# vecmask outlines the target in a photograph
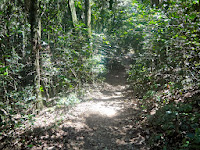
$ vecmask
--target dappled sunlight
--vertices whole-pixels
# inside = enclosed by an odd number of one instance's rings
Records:
[[[109,100],[111,98],[109,97],[103,97],[100,99],[105,100]]]
[[[141,127],[138,123],[137,119],[140,115],[141,112],[138,110],[134,100],[130,100],[124,95],[122,86],[106,84],[101,90],[93,89],[86,96],[88,101],[82,101],[81,103],[77,103],[72,107],[66,106],[66,104],[71,102],[71,100],[79,100],[73,95],[66,97],[59,98],[56,107],[47,108],[40,112],[35,118],[34,124],[28,127],[26,132],[22,133],[22,136],[27,138],[29,142],[33,138],[35,139],[34,148],[42,149],[47,148],[62,149],[60,148],[73,149],[130,149],[134,148],[139,149],[146,146],[144,139],[140,133]],[[39,143],[43,143],[42,147],[38,142]]]
[[[176,149],[200,149],[200,36],[200,0],[87,0],[0,0],[0,28],[3,28],[0,32],[0,67],[0,150],[19,149],[44,149],[53,150],[57,149],[82,150],[131,150]]]
[[[113,116],[117,115],[117,109],[114,107],[107,106],[107,107],[102,105],[102,103],[98,103],[96,104],[92,106],[91,106],[90,110],[92,111],[90,112],[95,112],[101,115],[109,117],[115,117]]]
[[[113,95],[115,96],[111,96],[107,97],[108,96],[104,97],[106,96],[101,97],[101,100],[111,100],[115,98],[120,98],[122,96],[120,95]]]
[[[20,131],[20,136],[25,137],[27,141],[26,145],[33,146],[33,149],[46,149],[50,148],[57,149],[63,149],[61,148],[71,149],[129,149],[137,147],[145,147],[145,141],[141,140],[140,129],[141,127],[136,120],[140,112],[135,105],[132,104],[136,102],[130,99],[124,94],[127,87],[124,78],[124,69],[119,71],[113,72],[107,75],[110,79],[106,81],[112,80],[111,82],[96,86],[95,88],[89,90],[84,97],[78,97],[72,93],[67,96],[57,97],[55,101],[55,106],[45,108],[38,114],[34,117],[34,121],[27,121],[26,131]],[[34,138],[34,143],[29,142]]]

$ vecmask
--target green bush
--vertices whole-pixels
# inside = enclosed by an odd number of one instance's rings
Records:
[[[200,122],[199,123],[200,115],[200,110],[197,111],[195,107],[192,103],[182,103],[176,104],[172,103],[174,104],[168,104],[161,108],[157,110],[155,115],[149,117],[148,122],[152,129],[151,131],[152,131],[151,135],[149,139],[149,143],[152,149],[158,147],[161,149],[167,148],[168,149],[199,149],[200,147],[200,134],[199,130]]]

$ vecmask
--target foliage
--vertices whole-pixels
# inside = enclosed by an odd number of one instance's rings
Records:
[[[31,22],[33,19],[31,13],[37,13],[36,17],[41,18],[41,39],[37,48],[40,50],[40,57],[39,62],[40,66],[40,90],[43,102],[47,107],[50,103],[50,99],[57,96],[65,97],[66,92],[68,96],[65,101],[70,104],[73,104],[78,102],[77,98],[69,93],[75,93],[82,90],[81,89],[84,85],[95,81],[99,74],[104,74],[106,70],[104,66],[101,53],[102,49],[98,49],[102,44],[100,38],[94,34],[89,40],[87,35],[88,33],[85,25],[83,16],[85,11],[84,4],[82,0],[75,1],[75,3],[79,24],[73,25],[70,12],[67,7],[69,7],[67,1],[62,0],[60,1],[41,1],[39,0],[37,4],[38,9],[36,12],[32,12],[31,1],[4,1],[0,2],[1,6],[0,17],[1,20],[0,25],[0,44],[1,48],[0,55],[0,84],[1,114],[0,119],[3,124],[0,128],[5,128],[10,129],[10,126],[14,126],[16,122],[20,122],[20,118],[16,119],[15,118],[18,114],[22,115],[21,117],[32,114],[36,108],[37,98],[35,80],[37,76],[35,68],[35,53],[32,47],[31,38],[32,26]],[[36,18],[35,21],[40,20]],[[11,121],[11,125],[5,125],[10,124]]]
[[[199,125],[199,121],[200,117],[198,108],[190,101],[189,103],[185,103],[173,104],[175,103],[168,104],[161,108],[161,109],[157,110],[156,114],[150,117],[148,121],[149,121],[151,127],[152,135],[150,138],[150,144],[153,149],[157,148],[158,149],[164,149],[162,148],[169,149],[199,149],[200,140]]]
[[[192,102],[180,102],[186,99],[185,95],[189,94],[193,97],[190,93],[199,89],[199,69],[198,65],[199,61],[199,38],[199,10],[195,8],[199,3],[196,1],[180,1],[182,0],[174,2],[170,1],[162,3],[158,8],[147,6],[134,0],[132,8],[136,13],[130,20],[136,20],[131,22],[136,28],[132,31],[138,31],[142,36],[138,41],[142,46],[141,50],[134,49],[136,53],[135,54],[137,58],[129,71],[129,77],[128,79],[134,90],[136,96],[140,98],[140,102],[144,109],[146,109],[149,113],[153,110],[157,110],[154,119],[150,119],[148,120],[154,132],[150,138],[150,143],[153,149],[197,149],[199,135],[198,130],[199,109],[192,109],[193,105],[189,104]],[[188,125],[187,129],[181,130],[182,126],[186,125],[186,122]],[[188,137],[188,134],[193,135],[192,137]],[[195,119],[195,122],[190,121]]]
[[[60,98],[60,99],[57,103],[58,107],[60,105],[62,105],[66,106],[73,105],[80,102],[81,101],[77,98],[76,94],[72,93],[66,97]]]
[[[62,105],[69,105],[79,103],[78,93],[85,84],[92,83],[98,78],[110,70],[115,69],[123,69],[131,63],[131,67],[128,72],[128,80],[143,109],[150,113],[156,110],[156,114],[152,116],[147,120],[152,133],[149,139],[152,149],[198,149],[199,141],[199,101],[198,92],[200,85],[200,61],[200,27],[200,16],[199,1],[195,0],[167,0],[163,1],[151,0],[101,1],[93,0],[91,4],[92,10],[92,23],[93,35],[89,38],[88,33],[89,29],[84,21],[86,20],[86,9],[83,0],[75,0],[75,6],[78,22],[74,24],[70,10],[69,11],[68,1],[62,0],[57,1],[55,0],[36,1],[38,9],[32,13],[31,0],[21,1],[14,0],[12,1],[1,1],[0,20],[0,48],[0,118],[1,124],[0,128],[5,129],[12,129],[20,119],[15,117],[21,114],[21,121],[24,118],[33,120],[33,112],[36,108],[38,88],[35,83],[36,78],[40,78],[40,85],[39,89],[42,94],[43,101],[47,106],[51,103],[50,100],[57,96],[62,97],[53,104]],[[38,42],[37,49],[39,49],[39,68],[40,75],[36,74],[35,62],[36,56],[33,50],[32,32],[40,29],[40,27],[33,29],[32,21],[41,20],[41,38]],[[35,13],[37,18],[32,18]],[[124,63],[125,59],[128,63]]]

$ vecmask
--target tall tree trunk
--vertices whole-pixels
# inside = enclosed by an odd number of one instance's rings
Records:
[[[30,11],[30,15],[31,33],[31,38],[32,50],[32,54],[36,56],[34,58],[35,60],[35,71],[36,69],[35,77],[35,81],[36,99],[36,109],[40,110],[44,107],[43,103],[42,96],[40,88],[41,75],[40,74],[40,50],[41,30],[41,18],[39,17],[38,8],[38,1],[36,0],[31,0]]]
[[[71,15],[73,26],[75,26],[78,22],[77,18],[76,11],[74,3],[74,0],[69,0],[68,3],[69,8]]]
[[[85,0],[85,23],[88,29],[88,38],[92,37],[91,36],[91,7],[90,0]]]
[[[109,3],[109,9],[112,10],[113,6],[114,0],[110,0]]]
[[[9,66],[9,62],[7,61],[6,57],[3,56],[7,55],[11,55],[12,53],[11,48],[12,50],[13,45],[11,41],[10,40],[11,36],[10,31],[11,22],[12,8],[13,10],[12,2],[10,1],[6,2],[5,0],[4,3],[5,5],[2,6],[2,8],[7,5],[7,10],[6,8],[5,14],[4,21],[5,19],[4,29],[2,30],[5,38],[4,47],[0,47],[3,49],[0,50],[2,53],[3,66]],[[6,102],[8,106],[10,102],[8,95],[7,97],[8,90],[7,90],[10,85],[9,86],[8,82],[3,81],[4,93],[4,97],[6,101]],[[7,73],[9,73],[8,68],[6,70]],[[5,75],[8,76],[8,75],[9,74]]]
[[[105,10],[106,6],[106,2],[102,1],[101,12],[100,10],[101,20],[100,22],[101,26],[101,31],[102,33],[105,27],[105,20],[106,20],[104,16],[107,16],[105,15],[106,11]]]

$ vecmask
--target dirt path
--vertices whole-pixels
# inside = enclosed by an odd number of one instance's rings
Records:
[[[86,97],[86,101],[79,104],[69,110],[66,110],[62,108],[55,110],[44,110],[36,119],[34,125],[26,132],[20,135],[19,139],[23,139],[25,141],[15,141],[18,145],[19,149],[42,149],[55,150],[59,149],[72,150],[145,150],[147,149],[144,138],[141,134],[143,132],[140,119],[143,112],[138,108],[134,99],[127,96],[127,87],[125,79],[125,71],[113,71],[112,74],[108,74],[105,84],[100,87],[96,87],[90,90]],[[24,143],[20,145],[19,143]]]

